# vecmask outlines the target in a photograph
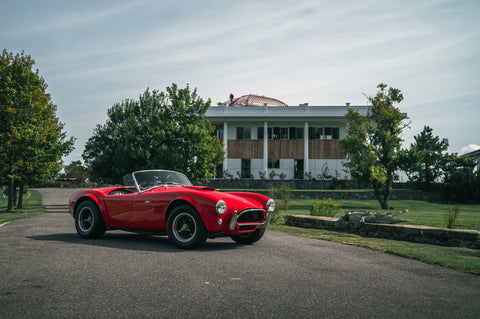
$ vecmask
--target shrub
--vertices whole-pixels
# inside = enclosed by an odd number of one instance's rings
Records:
[[[456,221],[458,217],[459,213],[459,207],[458,205],[453,208],[454,209],[449,208],[446,214],[447,229],[448,228],[455,228]]]
[[[291,198],[292,190],[291,186],[289,184],[285,183],[286,184],[282,184],[277,190],[276,188],[276,192],[279,196],[282,201],[286,212],[288,209],[288,204]]]
[[[348,181],[344,180],[336,179],[338,178],[334,178],[332,179],[331,188],[334,189],[338,190],[341,189],[347,189],[349,188]]]
[[[341,213],[343,212],[342,205],[340,204],[333,204],[331,198],[325,199],[324,197],[322,201],[318,201],[318,196],[317,196],[314,201],[310,209],[310,214],[313,216],[320,216],[333,217],[337,215],[337,213]]]
[[[283,203],[279,201],[277,201],[276,204],[274,212],[273,211],[270,215],[269,222],[271,224],[279,224],[284,218],[285,217],[281,216],[280,211],[282,209]]]

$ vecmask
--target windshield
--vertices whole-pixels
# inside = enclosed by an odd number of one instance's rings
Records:
[[[188,178],[184,174],[177,172],[173,171],[159,170],[149,170],[145,171],[140,171],[132,173],[133,180],[139,191],[145,191],[157,187],[161,185],[183,185],[190,186],[192,185]],[[131,184],[131,180],[124,179],[124,182]]]

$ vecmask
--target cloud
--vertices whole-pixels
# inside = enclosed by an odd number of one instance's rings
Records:
[[[461,148],[460,155],[461,155],[472,152],[476,150],[480,149],[480,145],[474,144],[470,144]]]

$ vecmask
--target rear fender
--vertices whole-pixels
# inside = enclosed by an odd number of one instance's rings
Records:
[[[87,200],[90,200],[94,202],[99,208],[102,215],[104,221],[107,226],[111,224],[111,220],[107,212],[107,207],[104,201],[99,198],[99,197],[92,193],[85,193],[80,195],[75,199],[74,200],[72,196],[71,202],[71,204],[73,199],[74,201],[74,205],[73,209],[72,206],[73,212],[71,212],[72,215],[75,219],[75,213],[77,209],[78,206],[83,202]]]

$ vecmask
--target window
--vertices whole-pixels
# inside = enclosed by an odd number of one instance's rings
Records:
[[[339,138],[339,128],[337,127],[310,127],[309,130],[309,139],[316,140],[333,140],[331,139],[338,140]]]
[[[274,127],[273,130],[273,135],[271,139],[270,136],[270,129],[269,132],[269,139],[280,140],[288,140],[288,135],[289,129],[286,127]]]
[[[237,139],[251,139],[251,128],[249,127],[237,127]]]
[[[304,177],[304,160],[302,159],[298,159],[294,160],[294,178],[297,179],[303,179]]]
[[[319,127],[310,127],[309,130],[309,139],[313,140],[317,140],[322,139],[323,132],[323,128]]]
[[[290,140],[300,140],[304,139],[304,128],[294,127],[290,127],[289,130],[289,136]]]
[[[324,133],[325,137],[324,138],[329,140],[332,139],[339,139],[339,128],[329,127],[325,127],[324,129]]]
[[[257,130],[257,139],[259,140],[263,140],[264,136],[264,127],[258,127]]]
[[[223,140],[223,135],[224,131],[223,128],[218,128],[216,131],[216,136],[217,140]]]
[[[304,128],[300,127],[268,127],[268,139],[271,140],[289,140],[287,139],[293,140],[304,140]],[[257,130],[258,134],[257,135],[257,139],[263,139],[264,131],[264,127],[258,127]]]
[[[271,169],[279,169],[280,167],[280,160],[278,159],[268,159],[268,168]]]
[[[251,178],[251,160],[249,159],[242,159],[241,162],[241,178]]]

